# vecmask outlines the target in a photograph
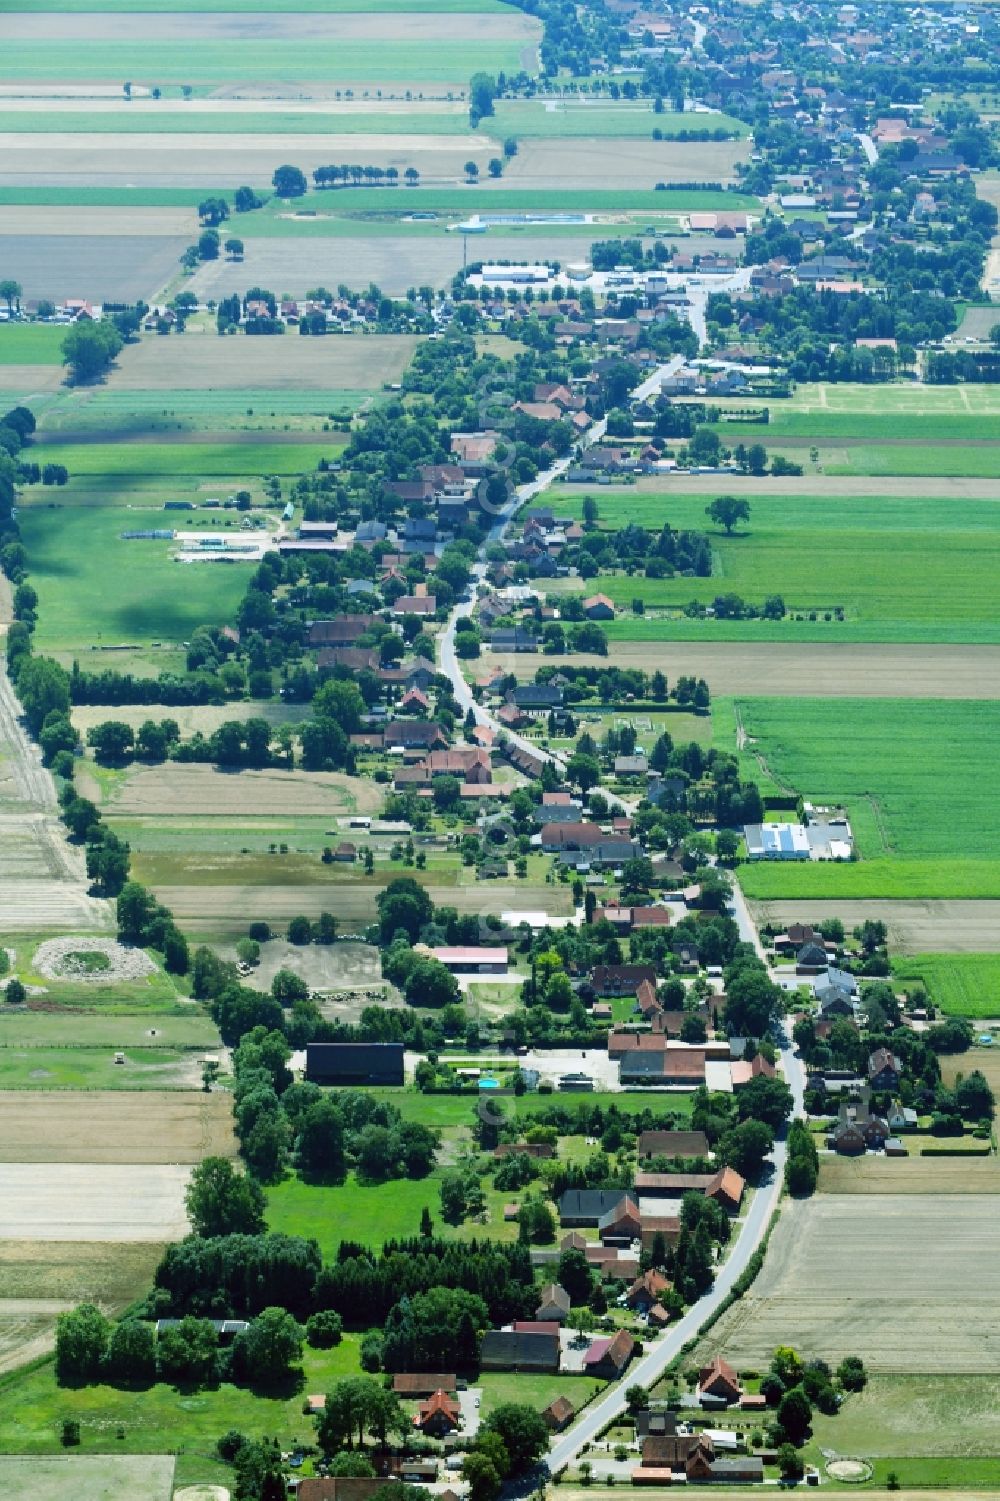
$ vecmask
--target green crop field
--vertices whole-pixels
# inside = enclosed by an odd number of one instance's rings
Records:
[[[166,0],[22,0],[16,4],[7,7],[8,11],[33,14],[44,13],[73,14],[91,12],[98,9],[103,13],[125,12],[130,14],[160,12],[166,8]],[[358,0],[211,0],[211,12],[216,13],[279,13],[291,15],[313,13],[333,14],[358,12]],[[366,0],[364,13],[387,15],[417,13],[451,13],[504,14],[508,8],[497,0]],[[176,13],[205,12],[207,0],[169,0],[169,10]]]
[[[1000,771],[1000,704],[993,701],[753,699],[736,702],[749,743],[740,756],[746,774],[798,792],[814,801],[846,804],[862,862],[840,866],[812,863],[794,869],[767,863],[741,868],[741,883],[752,896],[917,896],[918,891],[888,891],[880,879],[876,891],[868,890],[876,862],[926,864],[929,883],[946,880],[938,863],[951,867],[944,897],[993,895],[999,875],[997,817],[988,791]]]
[[[123,526],[163,526],[161,514],[130,517],[126,511],[112,508],[82,510],[26,508],[21,515],[21,531],[32,560],[32,582],[39,595],[39,622],[35,640],[40,651],[89,652],[91,645],[185,641],[198,624],[230,621],[247,586],[249,567],[201,564],[181,565],[171,561],[172,543],[119,540]],[[118,663],[90,661],[92,669]]]
[[[825,440],[841,438],[926,442],[940,440],[1000,441],[1000,412],[938,411],[919,413],[813,410],[807,411],[776,402],[770,409],[770,423],[763,425],[724,421],[715,425],[715,429],[728,444],[750,432],[768,447],[786,436]]]
[[[1000,478],[1000,445],[941,447],[930,442],[906,445],[872,444],[839,447],[819,444],[818,464],[821,471],[831,476],[850,475],[866,476],[889,475],[910,476]],[[779,443],[768,449],[772,453],[782,453],[793,461],[802,462],[802,449],[782,449]]]
[[[130,110],[78,110],[57,112],[0,110],[0,132],[88,134],[171,135],[206,134],[283,136],[300,134],[373,135],[405,136],[422,135],[468,135],[468,115],[416,106],[410,112],[389,114],[339,112],[335,114],[308,113],[294,110],[256,114],[246,112],[200,111],[195,102],[184,112],[144,109],[140,103]]]
[[[984,643],[1000,641],[1000,622],[991,600],[1000,560],[1000,507],[991,502],[899,497],[840,497],[833,501],[801,496],[754,496],[749,525],[727,538],[705,516],[707,497],[675,494],[665,487],[662,494],[639,493],[612,499],[596,492],[602,526],[612,527],[626,520],[643,526],[710,531],[715,569],[711,578],[646,579],[638,576],[602,576],[599,588],[626,609],[637,596],[649,607],[680,608],[693,599],[708,604],[719,593],[736,592],[759,607],[770,593],[781,594],[789,610],[822,613],[841,607],[845,615],[844,623],[787,619],[781,622],[650,619],[627,614],[607,626],[609,638],[633,640],[696,639],[718,640],[939,642]],[[560,510],[581,517],[583,491],[559,495]]]
[[[67,333],[66,327],[50,324],[0,323],[0,365],[58,365],[62,363],[61,344]]]
[[[343,444],[317,442],[269,443],[266,436],[260,441],[209,444],[196,442],[172,444],[149,442],[63,444],[48,446],[42,440],[32,449],[32,459],[42,465],[48,462],[63,463],[71,475],[143,479],[150,477],[201,476],[208,478],[298,474],[315,469],[321,458],[335,458],[342,450]]]
[[[325,391],[247,389],[229,390],[112,390],[101,388],[58,391],[31,402],[38,422],[37,442],[43,443],[47,435],[58,432],[81,433],[145,434],[153,440],[158,432],[206,432],[215,434],[227,431],[308,431],[318,435],[333,413],[349,413],[383,395],[372,390],[335,388]]]
[[[744,138],[749,134],[749,127],[737,118],[723,114],[696,115],[666,111],[658,115],[653,110],[652,103],[602,100],[598,102],[562,102],[553,110],[541,101],[499,101],[495,107],[495,117],[481,123],[498,136],[514,135],[527,138],[598,137],[634,137],[649,138],[653,129],[658,128],[667,136],[683,131],[721,129]]]
[[[308,45],[288,40],[201,41],[197,46],[155,38],[155,27],[146,42],[83,41],[10,42],[5,49],[4,70],[7,80],[52,79],[92,82],[147,78],[153,63],[159,84],[218,84],[234,82],[300,81],[322,79],[326,82],[391,81],[466,85],[473,74],[479,70],[517,72],[522,68],[523,43],[517,40],[473,42],[411,39],[371,41],[310,39]]]
[[[1000,1015],[1000,954],[921,954],[894,960],[893,971],[896,980],[903,984],[919,980],[923,983],[933,1003],[947,1015],[974,1018],[994,1018]]]
[[[756,900],[822,900],[831,902],[857,900],[899,900],[1000,899],[1000,859],[973,859],[951,858],[923,859],[884,857],[849,863],[817,862],[757,862],[739,867],[739,882],[746,895]]]
[[[879,416],[924,414],[933,415],[1000,412],[1000,389],[991,385],[931,386],[909,382],[886,384],[846,383],[804,383],[797,386],[791,398],[768,403],[773,420],[779,412],[802,412],[864,414]],[[760,407],[761,401],[727,401],[725,408]]]

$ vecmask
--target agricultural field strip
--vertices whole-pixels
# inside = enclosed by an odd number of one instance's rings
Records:
[[[0,1240],[119,1242],[163,1241],[182,1238],[188,1228],[183,1199],[190,1168],[173,1164],[47,1163],[42,1173],[35,1162],[0,1163]]]
[[[0,1089],[0,1161],[9,1163],[134,1164],[194,1164],[207,1155],[235,1156],[230,1096],[225,1092],[207,1094],[196,1088],[174,1092],[47,1091],[43,1088],[29,1093],[19,1090]],[[7,1049],[0,1051],[0,1069],[7,1059]]]
[[[779,1331],[783,1341],[834,1363],[849,1353],[859,1354],[874,1371],[931,1372],[994,1375],[1000,1371],[1000,1222],[995,1194],[925,1194],[816,1195],[812,1200],[786,1203],[770,1243],[763,1270],[747,1295],[716,1323],[710,1337],[712,1353],[720,1353],[740,1367],[766,1363]]]

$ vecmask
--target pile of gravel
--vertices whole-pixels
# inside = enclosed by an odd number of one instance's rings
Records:
[[[142,949],[123,946],[111,938],[62,937],[43,942],[35,952],[33,968],[50,980],[67,979],[105,983],[143,979],[155,972],[156,966]],[[109,961],[109,967],[90,974],[76,966],[71,956],[83,952],[94,952],[104,954]]]

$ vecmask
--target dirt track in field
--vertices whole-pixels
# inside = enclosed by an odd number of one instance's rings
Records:
[[[983,699],[1000,695],[1000,646],[805,643],[799,644],[628,641],[614,640],[609,649],[614,662],[621,667],[660,668],[671,679],[682,673],[705,678],[713,695],[855,697]],[[539,663],[546,659],[534,656],[491,655],[489,661],[523,679],[532,679]],[[609,659],[593,656],[572,656],[573,665],[606,666]]]
[[[812,1200],[786,1203],[770,1242],[763,1270],[746,1296],[723,1316],[702,1345],[700,1353],[721,1354],[738,1366],[766,1364],[778,1340],[835,1364],[847,1354],[858,1354],[872,1370],[917,1373],[995,1374],[1000,1371],[1000,1218],[997,1198],[989,1194],[938,1194],[818,1194]]]
[[[849,930],[868,919],[885,921],[888,929],[890,946],[894,951],[904,953],[991,953],[1000,949],[1000,901],[981,900],[780,900],[751,903],[760,923],[770,922],[784,928],[789,922],[817,923],[827,917],[838,916]]]
[[[236,1144],[233,1136],[231,1098],[228,1092],[190,1091],[107,1092],[103,1091],[0,1091],[0,1161],[13,1163],[136,1164],[193,1164],[210,1155],[235,1156]]]

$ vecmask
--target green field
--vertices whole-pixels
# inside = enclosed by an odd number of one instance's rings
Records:
[[[61,346],[68,330],[64,327],[50,324],[0,323],[0,365],[38,365],[43,366],[58,365],[62,363]]]
[[[814,413],[822,417],[834,413],[862,414],[882,418],[894,416],[995,413],[1000,412],[1000,390],[994,385],[930,386],[909,381],[888,384],[830,383],[803,383],[797,386],[791,398],[768,403],[773,422],[785,422],[784,413]],[[761,400],[725,400],[726,410],[761,406]],[[903,429],[897,436],[909,435]]]
[[[897,1376],[871,1375],[864,1391],[850,1396],[835,1416],[813,1415],[813,1436],[804,1457],[822,1466],[821,1449],[876,1461],[876,1481],[884,1484],[888,1470],[896,1470],[902,1488],[936,1486],[957,1490],[1000,1483],[1000,1463],[996,1458],[1000,1441],[997,1402],[1000,1385],[994,1376],[909,1375]]]
[[[440,1221],[439,1179],[433,1175],[421,1181],[403,1179],[367,1186],[360,1185],[351,1177],[344,1185],[331,1187],[309,1185],[292,1176],[268,1191],[267,1219],[270,1230],[317,1239],[325,1260],[334,1257],[341,1240],[379,1245],[385,1240],[417,1234],[423,1209],[428,1207],[436,1223]],[[489,1233],[495,1237],[505,1227],[477,1228],[480,1234]]]
[[[759,606],[770,593],[781,594],[789,611],[818,612],[819,620],[729,621],[643,618],[625,614],[606,628],[611,639],[648,640],[666,639],[1000,643],[1000,619],[992,605],[993,585],[1000,563],[1000,508],[992,502],[901,497],[838,497],[834,502],[803,496],[754,496],[749,523],[729,538],[705,517],[707,497],[677,494],[665,488],[661,494],[596,493],[603,527],[628,521],[644,526],[710,531],[714,566],[711,578],[681,577],[657,580],[602,575],[599,588],[626,609],[637,595],[650,607],[680,608],[693,599],[708,604],[719,593],[735,592]],[[582,517],[583,490],[558,495],[559,510]],[[839,606],[844,612],[844,622],[823,622],[822,614]]]
[[[653,111],[652,103],[603,100],[592,102],[567,101],[550,110],[542,101],[499,101],[495,107],[495,116],[482,124],[497,136],[540,137],[545,138],[632,137],[649,138],[653,129],[658,128],[667,136],[684,130],[723,129],[744,138],[749,134],[749,127],[741,120],[724,114],[696,115],[666,111],[658,115]]]
[[[837,900],[890,899],[895,900],[1000,899],[1000,859],[917,859],[885,857],[844,864],[828,862],[779,862],[763,861],[740,866],[738,879],[746,895],[756,900]]]
[[[926,884],[947,887],[932,894],[953,897],[994,895],[1000,876],[997,817],[989,791],[999,772],[1000,703],[992,701],[878,700],[748,699],[735,704],[750,743],[740,754],[744,772],[769,786],[792,789],[814,802],[841,802],[848,808],[861,862],[838,866],[821,863],[782,865],[766,862],[741,868],[741,883],[751,896],[914,896],[932,893],[911,889],[908,869],[902,891],[890,891],[875,864],[926,866]],[[718,709],[721,730],[732,710],[724,701]]]
[[[151,1018],[147,1015],[127,1016],[81,1015],[74,1010],[16,1013],[0,1011],[0,1049],[125,1048],[137,1047],[147,1051],[215,1047],[219,1045],[218,1030],[210,1019],[187,1006],[183,1015],[168,1015]]]
[[[813,410],[797,409],[790,404],[776,403],[770,407],[770,423],[764,426],[727,422],[715,423],[715,429],[726,442],[731,443],[740,435],[751,432],[768,446],[786,436],[829,440],[839,438],[926,442],[941,440],[1000,441],[1000,412],[982,413],[966,409],[957,411],[931,411],[920,413]]]
[[[29,14],[46,13],[73,14],[93,11],[139,13],[160,12],[165,9],[165,0],[21,0],[7,9]],[[499,0],[366,0],[365,13],[372,14],[443,13],[505,13],[507,9]],[[285,14],[308,13],[355,13],[358,9],[358,0],[293,0],[277,7]],[[276,10],[276,0],[210,0],[213,13],[272,13]],[[205,0],[169,0],[169,11],[180,13],[205,11]]]
[[[903,984],[919,980],[924,984],[933,1004],[947,1015],[986,1019],[1000,1016],[1000,954],[920,954],[893,961],[894,977]]]
[[[44,442],[47,434],[65,431],[72,433],[109,432],[118,438],[123,434],[140,434],[154,442],[157,432],[269,432],[289,430],[319,434],[335,413],[351,412],[382,395],[369,389],[332,388],[326,391],[299,391],[259,389],[217,390],[115,390],[102,387],[65,390],[41,396],[31,403],[38,422],[38,443]]]
[[[522,44],[515,40],[482,42],[429,40],[370,41],[311,39],[307,45],[289,40],[202,41],[195,47],[151,35],[147,42],[63,41],[9,43],[5,49],[4,72],[9,81],[34,79],[118,83],[125,78],[152,82],[151,68],[158,84],[210,84],[317,80],[350,84],[360,81],[432,83],[466,86],[470,77],[479,70],[517,72],[522,68]]]
[[[315,1422],[302,1413],[303,1393],[321,1393],[340,1377],[359,1374],[359,1336],[346,1334],[340,1345],[323,1352],[304,1347],[302,1382],[275,1395],[263,1395],[226,1384],[196,1393],[158,1384],[141,1391],[98,1385],[75,1389],[57,1387],[52,1360],[0,1380],[0,1453],[39,1454],[60,1452],[58,1433],[62,1418],[75,1417],[81,1424],[81,1446],[75,1453],[161,1453],[166,1446],[177,1454],[176,1484],[232,1483],[232,1471],[215,1458],[215,1443],[221,1434],[234,1427],[252,1437],[277,1435],[284,1450],[315,1441]]]
[[[121,542],[122,526],[153,527],[174,524],[159,513],[129,514],[119,509],[43,509],[36,507],[21,511],[21,531],[32,560],[32,582],[39,595],[39,622],[35,640],[39,651],[87,652],[94,645],[185,641],[198,624],[230,621],[246,589],[250,567],[218,565],[181,565],[171,561],[172,543],[149,541]],[[97,662],[87,662],[96,671]]]
[[[480,1414],[484,1419],[501,1403],[514,1402],[525,1403],[541,1411],[560,1395],[567,1397],[573,1404],[577,1412],[602,1390],[604,1383],[593,1378],[579,1375],[551,1374],[487,1372],[481,1375],[476,1383],[482,1393]]]
[[[890,445],[862,444],[840,448],[820,443],[818,465],[821,472],[831,476],[874,476],[887,475],[910,476],[1000,478],[1000,445],[937,447],[932,444]],[[780,440],[768,452],[779,453],[796,462],[802,462],[802,449],[781,449]]]
[[[125,1066],[115,1065],[111,1047],[76,1048],[66,1047],[52,1049],[41,1047],[24,1048],[14,1044],[0,1045],[0,1089],[9,1090],[100,1090],[117,1089],[130,1091],[152,1089],[190,1088],[197,1073],[193,1054],[163,1047],[153,1048],[129,1047]]]
[[[297,111],[291,106],[285,111],[259,114],[199,111],[196,101],[184,112],[158,110],[155,103],[147,105],[139,101],[128,110],[114,111],[81,109],[56,112],[0,110],[0,132],[91,134],[186,134],[267,135],[327,134],[346,135],[469,135],[468,116],[414,106],[412,113],[351,113],[321,114]]]
[[[374,212],[434,211],[465,215],[477,212],[534,211],[538,212],[659,210],[666,214],[703,210],[760,210],[760,200],[748,194],[692,188],[666,192],[606,189],[494,189],[481,185],[476,189],[423,186],[415,188],[347,188],[309,194],[295,201],[295,210],[311,209],[319,211],[368,209]],[[27,185],[20,187],[0,187],[0,204],[159,207],[196,207],[212,189],[91,187],[39,187]],[[233,220],[243,238],[248,238],[253,214]],[[230,197],[231,188],[214,189],[217,196]]]
[[[344,445],[311,441],[284,443],[269,443],[266,436],[246,442],[198,443],[119,442],[46,445],[43,439],[32,448],[32,460],[42,465],[53,461],[64,465],[72,476],[106,476],[112,479],[184,476],[225,477],[256,477],[267,474],[292,475],[314,470],[321,459],[337,457]],[[48,492],[38,492],[28,498],[48,500]]]

